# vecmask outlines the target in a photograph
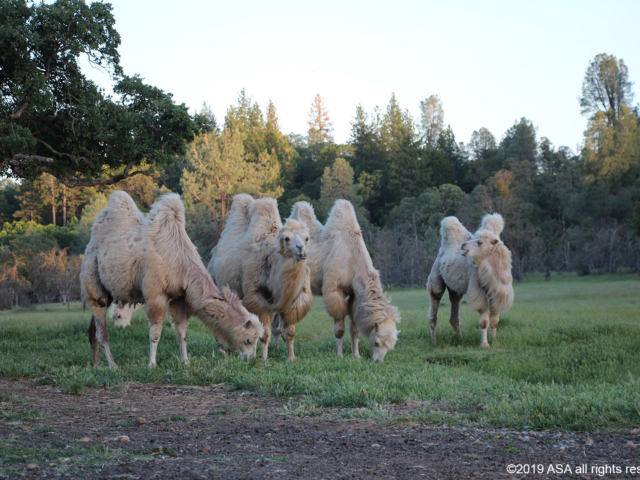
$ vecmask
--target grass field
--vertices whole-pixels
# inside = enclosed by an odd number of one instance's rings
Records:
[[[167,382],[181,384],[206,384],[226,382],[232,387],[257,394],[298,397],[297,415],[313,415],[319,406],[343,407],[346,415],[387,419],[389,415],[388,405],[412,400],[424,402],[424,408],[404,421],[543,429],[560,428],[571,430],[622,431],[640,426],[640,277],[629,274],[593,277],[555,276],[550,283],[535,278],[516,286],[516,301],[511,311],[501,317],[497,340],[490,349],[481,349],[477,315],[463,305],[461,323],[465,341],[459,344],[448,322],[449,300],[442,302],[437,345],[432,344],[426,317],[429,297],[424,289],[391,291],[392,301],[402,312],[401,332],[396,349],[388,354],[383,364],[371,364],[369,342],[361,341],[362,361],[351,359],[349,341],[345,339],[345,359],[336,358],[332,321],[324,312],[320,298],[316,298],[312,311],[296,330],[296,363],[287,365],[285,347],[270,350],[270,363],[226,361],[211,355],[216,348],[213,338],[195,318],[190,321],[188,340],[190,366],[180,365],[177,342],[167,320],[158,351],[158,368],[148,369],[148,328],[143,315],[137,314],[130,329],[115,329],[109,326],[111,350],[120,368],[111,372],[106,366],[92,367],[86,329],[91,315],[76,304],[68,312],[65,306],[57,305],[0,312],[0,377],[30,378],[39,383],[59,385],[66,393],[79,394],[86,388],[123,386],[128,382]]]

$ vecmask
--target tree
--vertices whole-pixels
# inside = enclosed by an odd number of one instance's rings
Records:
[[[487,128],[483,127],[478,130],[473,131],[469,145],[469,149],[472,156],[473,160],[478,160],[484,157],[488,151],[495,150],[497,146],[495,137],[493,135]]]
[[[329,113],[320,94],[317,94],[311,106],[309,113],[309,118],[308,122],[309,128],[309,143],[316,143],[325,142],[332,143],[334,142],[333,133],[333,123],[330,118]]]
[[[604,112],[610,122],[619,115],[623,105],[631,106],[633,99],[633,83],[629,80],[627,67],[622,59],[618,60],[613,55],[599,54],[590,63],[585,74],[582,87],[582,94],[579,100],[582,114],[589,116],[599,111]]]
[[[420,102],[420,106],[421,118],[420,127],[423,139],[424,145],[430,148],[434,148],[444,126],[444,112],[442,102],[438,95],[432,95],[427,99]]]
[[[120,42],[110,4],[95,2],[87,6],[83,0],[61,0],[51,4],[19,0],[0,0],[0,144],[0,174],[15,178],[34,179],[44,172],[49,173],[69,187],[113,184],[123,179],[175,161],[175,156],[185,152],[185,140],[191,139],[198,128],[184,104],[176,105],[170,95],[155,87],[146,85],[139,76],[130,77],[123,74],[117,49]],[[86,55],[91,65],[109,71],[115,82],[114,91],[118,98],[108,97],[81,73],[79,55]]]
[[[195,139],[187,156],[188,163],[182,177],[183,199],[188,206],[199,204],[205,207],[210,213],[210,218],[217,219],[226,217],[233,196],[237,193],[248,193],[254,195],[269,195],[277,198],[281,193],[281,189],[268,190],[269,186],[275,184],[280,170],[262,158],[262,162],[256,163],[247,160],[243,144],[243,134],[231,132],[227,128],[219,138],[211,134],[203,134]]]
[[[452,129],[449,124],[446,129],[442,130],[437,140],[436,148],[447,156],[450,165],[452,165],[455,173],[455,183],[462,188],[466,173],[468,169],[466,151],[462,148],[465,146],[457,143]]]
[[[359,186],[354,183],[354,170],[344,158],[336,158],[332,167],[326,167],[322,178],[320,203],[326,215],[337,199],[342,199],[349,200],[353,205],[360,218],[362,215],[362,197],[358,194]]]
[[[619,184],[630,169],[640,162],[640,130],[636,116],[630,112],[627,106],[623,104],[617,117],[610,123],[606,114],[600,111],[589,121],[588,128],[585,134],[585,145],[583,151],[583,155],[588,181],[592,182],[597,180],[613,185]]]
[[[505,133],[500,145],[503,149],[505,158],[513,158],[518,162],[528,161],[533,166],[537,158],[537,150],[536,129],[532,122],[523,117],[517,122]]]

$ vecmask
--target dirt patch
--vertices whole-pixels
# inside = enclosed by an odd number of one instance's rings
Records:
[[[82,396],[64,395],[51,386],[33,386],[31,382],[0,379],[0,475],[12,478],[19,476],[38,478],[226,478],[230,479],[283,478],[369,479],[440,478],[532,478],[531,474],[508,474],[507,465],[542,465],[546,476],[553,478],[602,478],[592,467],[617,466],[622,472],[606,473],[604,478],[640,478],[640,474],[625,473],[628,467],[640,467],[640,435],[593,435],[562,432],[522,432],[509,429],[484,429],[410,424],[403,422],[392,425],[380,420],[345,420],[340,409],[305,409],[303,403],[280,398],[260,397],[230,391],[223,385],[200,387],[134,383],[121,390],[86,390]],[[405,414],[423,407],[419,402],[398,407],[398,413]],[[589,471],[575,473],[584,464]],[[128,437],[128,441],[114,441],[118,437]]]

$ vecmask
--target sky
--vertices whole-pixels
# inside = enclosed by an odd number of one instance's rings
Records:
[[[349,140],[351,121],[359,103],[370,114],[377,105],[384,111],[393,92],[402,107],[418,118],[420,101],[436,93],[443,102],[446,124],[450,124],[458,141],[468,142],[473,131],[486,126],[498,139],[522,116],[534,122],[539,137],[546,136],[556,145],[579,149],[588,120],[580,114],[578,99],[587,65],[599,53],[612,54],[625,61],[632,81],[640,82],[640,53],[638,31],[640,16],[640,1],[424,1],[326,1],[321,2],[281,1],[110,0],[122,42],[119,50],[126,75],[140,74],[146,82],[173,94],[177,103],[185,103],[193,111],[208,103],[220,123],[242,89],[265,111],[269,98],[275,103],[283,132],[306,134],[309,108],[316,94],[321,94],[333,120],[335,140],[340,144]],[[110,84],[107,74],[85,67],[86,74],[105,88]]]

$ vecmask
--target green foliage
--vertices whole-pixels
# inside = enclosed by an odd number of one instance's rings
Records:
[[[17,196],[20,189],[20,185],[10,179],[2,179],[0,182],[0,225],[12,220],[15,212],[19,209],[19,200]]]
[[[84,208],[81,215],[77,230],[78,231],[76,244],[74,246],[74,250],[79,253],[83,253],[91,237],[91,228],[99,212],[108,207],[108,200],[106,196],[100,193],[95,196]]]
[[[0,174],[31,179],[37,178],[41,172],[49,172],[68,186],[112,183],[129,175],[132,167],[148,169],[174,161],[175,155],[185,153],[184,141],[191,138],[197,128],[185,105],[176,105],[170,95],[155,87],[144,84],[138,76],[129,77],[123,74],[117,49],[120,43],[110,4],[95,2],[89,5],[81,0],[70,0],[37,4],[21,0],[2,0],[0,4],[0,64],[4,66],[0,78],[0,119]],[[102,91],[82,74],[79,63],[80,55],[86,55],[91,65],[105,69],[113,75],[117,99],[105,96]]]
[[[74,229],[51,225],[42,225],[34,222],[16,221],[4,223],[0,232],[0,245],[10,245],[14,242],[23,242],[22,237],[42,237],[47,245],[62,248],[67,248],[71,246],[77,237]],[[30,240],[23,240],[27,242]]]
[[[612,120],[608,120],[605,114],[599,111],[589,122],[587,131],[585,133],[585,143],[583,154],[588,182],[599,181],[615,186],[625,183],[625,175],[640,162],[640,130],[636,116],[630,112],[629,108],[624,105],[620,109],[619,114]]]
[[[350,200],[357,212],[362,202],[362,197],[357,194],[359,187],[353,182],[354,171],[346,160],[342,158],[337,158],[332,167],[326,167],[322,178],[320,204],[324,214],[327,216],[336,199],[343,199]]]

